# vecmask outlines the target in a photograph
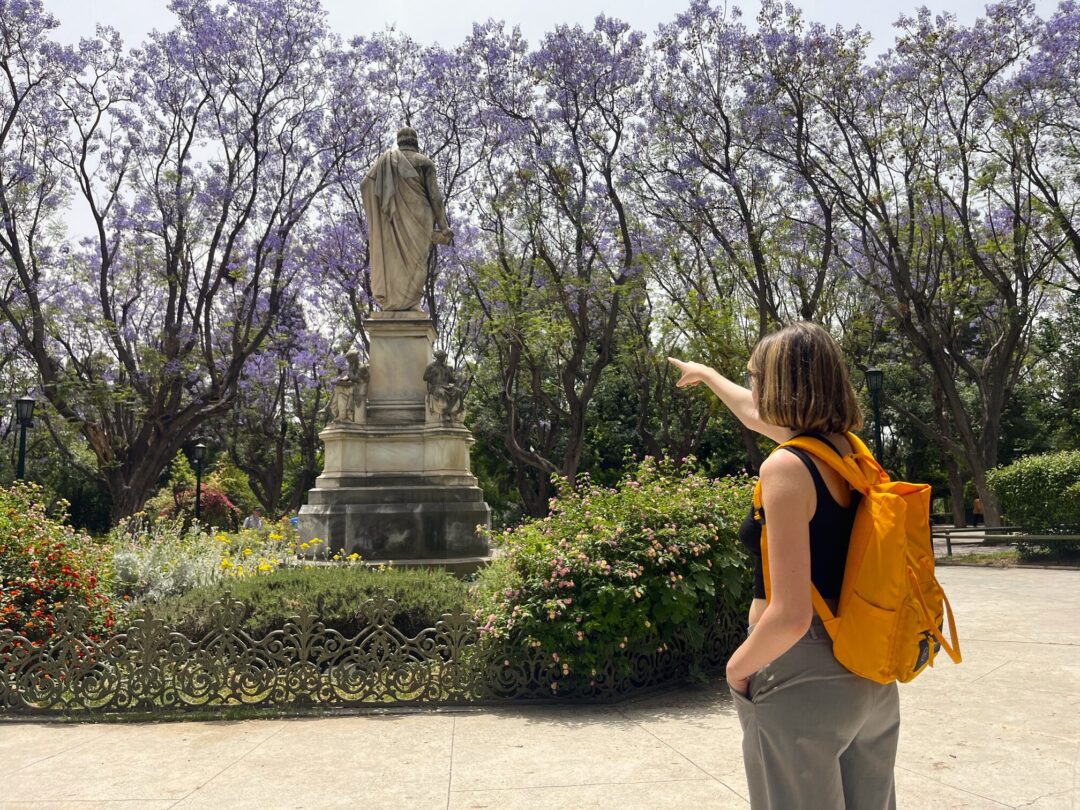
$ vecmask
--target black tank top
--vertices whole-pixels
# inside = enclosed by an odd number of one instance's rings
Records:
[[[783,448],[799,457],[807,467],[814,482],[816,494],[816,509],[809,525],[811,568],[811,581],[824,599],[838,599],[840,592],[855,513],[862,496],[858,491],[852,491],[852,503],[847,507],[841,506],[834,498],[810,455],[797,448]],[[766,598],[761,553],[761,524],[754,517],[754,510],[752,505],[750,511],[739,530],[740,539],[754,557],[754,598]],[[762,509],[762,523],[766,517]]]

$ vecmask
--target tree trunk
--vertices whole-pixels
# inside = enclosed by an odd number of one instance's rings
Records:
[[[534,482],[523,463],[517,462],[515,466],[515,481],[525,509],[526,513],[534,518],[542,518],[548,515],[548,501],[551,496],[550,481],[542,475],[542,471],[537,471],[537,478]]]
[[[973,470],[973,482],[978,496],[982,502],[984,521],[984,525],[988,527],[998,527],[1003,525],[1000,507],[996,494],[988,485],[984,469]]]
[[[946,456],[945,461],[948,476],[952,514],[954,526],[961,528],[966,527],[966,508],[964,494],[964,484],[959,466],[951,456]]]
[[[307,493],[310,489],[314,488],[319,471],[317,469],[310,468],[299,471],[298,481],[291,495],[287,509],[287,514],[292,514],[297,513],[304,502]]]

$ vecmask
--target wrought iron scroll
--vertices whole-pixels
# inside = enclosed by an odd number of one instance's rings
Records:
[[[703,646],[694,652],[687,639],[678,639],[659,652],[621,652],[588,678],[565,677],[550,655],[484,639],[470,614],[450,614],[413,637],[404,636],[392,623],[398,605],[388,598],[373,598],[357,612],[367,623],[354,637],[346,637],[311,614],[295,617],[262,638],[253,638],[243,630],[245,606],[229,596],[211,606],[212,630],[197,640],[175,631],[148,613],[137,615],[123,631],[96,641],[87,635],[89,612],[79,605],[63,610],[55,637],[37,647],[8,630],[0,631],[0,714],[80,714],[106,712],[168,712],[236,706],[289,708],[491,703],[519,700],[613,700],[684,678],[692,665],[711,670],[722,665],[742,639],[743,629],[736,616],[719,617],[706,634]]]

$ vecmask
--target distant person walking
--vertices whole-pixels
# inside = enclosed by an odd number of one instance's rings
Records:
[[[261,508],[257,507],[252,510],[252,513],[245,518],[241,527],[246,530],[250,529],[257,530],[261,530],[263,527],[263,520]]]
[[[973,504],[973,526],[977,526],[981,524],[985,524],[984,518],[983,505],[980,497],[975,497]]]
[[[894,769],[900,722],[897,684],[880,684],[853,674],[835,659],[829,634],[812,607],[811,583],[836,613],[855,513],[860,497],[837,471],[797,447],[771,454],[759,469],[763,504],[761,513],[750,512],[739,533],[754,557],[754,597],[748,617],[749,633],[727,664],[727,679],[743,730],[743,753],[752,810],[794,810],[804,809],[892,810],[895,806]],[[705,365],[668,358],[683,373],[676,385],[684,387],[704,382],[747,427],[781,444],[805,433],[830,443],[840,455],[854,452],[845,434],[864,423],[838,344],[822,327],[801,321],[764,337],[753,350],[748,366],[750,390],[729,380]],[[770,598],[767,603],[761,553],[762,523],[767,519]]]

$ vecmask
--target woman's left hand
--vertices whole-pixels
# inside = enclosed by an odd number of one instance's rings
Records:
[[[726,673],[726,679],[731,689],[739,694],[749,697],[748,693],[750,677],[740,677],[729,670]]]

